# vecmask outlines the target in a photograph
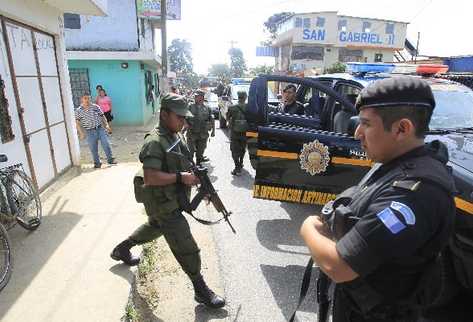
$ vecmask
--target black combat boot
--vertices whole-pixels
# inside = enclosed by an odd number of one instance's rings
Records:
[[[112,259],[119,261],[121,260],[122,261],[126,264],[130,266],[134,266],[138,265],[140,261],[139,257],[133,255],[130,251],[131,248],[137,244],[136,242],[130,239],[126,239],[115,247],[110,255]]]
[[[204,280],[202,276],[199,276],[198,278],[192,281],[194,288],[195,292],[195,296],[194,298],[197,302],[205,305],[212,308],[222,308],[225,304],[225,300],[221,297],[215,294],[207,285]]]

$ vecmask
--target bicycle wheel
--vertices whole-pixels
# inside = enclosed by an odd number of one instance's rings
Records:
[[[16,218],[19,225],[28,230],[34,230],[38,228],[41,222],[42,212],[41,201],[39,195],[30,178],[22,170],[13,170],[9,176],[10,184],[9,190],[17,208],[17,216]]]
[[[9,238],[6,230],[3,225],[0,224],[0,291],[6,286],[10,278],[12,271],[12,260],[10,244]]]

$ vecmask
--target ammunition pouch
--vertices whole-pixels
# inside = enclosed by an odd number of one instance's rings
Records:
[[[232,127],[232,131],[239,132],[246,132],[249,128],[248,123],[246,120],[242,119],[240,120],[234,120],[233,123]]]
[[[135,199],[137,203],[142,203],[146,200],[145,195],[144,178],[143,171],[141,168],[135,175],[133,180],[134,190]]]
[[[322,220],[326,225],[331,233],[332,237],[336,240],[340,239],[355,225],[359,218],[354,216],[352,210],[347,206],[352,200],[351,196],[357,187],[353,187],[348,189],[341,194],[334,200],[327,203],[323,208],[321,212]]]

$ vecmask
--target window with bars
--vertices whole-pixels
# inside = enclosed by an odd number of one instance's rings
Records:
[[[362,62],[363,60],[363,51],[361,50],[354,49],[340,48],[339,51],[339,61],[342,62]]]
[[[8,107],[9,107],[5,92],[5,85],[3,80],[0,75],[0,137],[2,143],[6,143],[12,141],[15,137],[13,133],[12,125],[12,121],[10,116]]]
[[[81,97],[84,95],[90,95],[90,86],[88,70],[87,68],[70,68],[69,71],[71,87],[72,94],[73,98],[74,108],[78,108],[81,102]]]
[[[302,27],[302,18],[297,17],[296,19],[295,17],[295,27],[298,28]]]
[[[394,24],[392,23],[386,23],[386,27],[385,32],[387,34],[394,34]]]
[[[362,32],[367,33],[369,33],[371,30],[371,23],[369,22],[364,21],[363,24],[362,28]]]
[[[325,18],[323,17],[317,17],[316,20],[316,26],[320,28],[323,28],[325,24]]]

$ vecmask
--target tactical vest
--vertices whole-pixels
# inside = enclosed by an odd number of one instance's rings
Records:
[[[171,184],[163,186],[144,186],[143,169],[140,169],[134,178],[134,182],[135,198],[137,202],[144,203],[148,215],[156,214],[159,215],[170,214],[175,210],[180,209],[179,200],[179,189],[184,189],[185,196],[189,199],[190,197],[191,188],[185,185]],[[163,172],[172,173],[188,171],[190,168],[189,158],[190,158],[188,149],[184,143],[182,136],[181,141],[172,151],[167,152],[167,150],[173,143],[170,137],[156,133],[146,135],[154,135],[158,136],[165,156],[163,163]]]
[[[208,134],[208,132],[211,128],[210,124],[211,112],[207,106],[203,105],[198,105],[194,104],[190,106],[190,112],[194,115],[190,122],[191,126],[189,131],[194,134]]]
[[[245,114],[246,112],[246,105],[244,104],[238,104],[231,107],[232,109],[232,114],[230,127],[232,131],[242,133],[242,132],[246,132],[248,129],[248,123],[247,123]]]
[[[378,192],[389,186],[413,191],[421,184],[434,184],[450,194],[455,193],[455,187],[449,168],[441,162],[427,155],[422,155],[405,160],[373,182],[369,182],[371,178],[380,167],[376,164],[357,186],[348,189],[341,194],[333,201],[327,204],[322,211],[322,215],[331,217],[328,221],[333,234],[337,240],[350,230],[364,214]],[[399,300],[397,307],[416,306],[423,306],[428,302],[432,302],[433,298],[420,298],[425,295],[424,288],[432,274],[432,268],[438,257],[439,251],[446,245],[448,241],[435,239],[427,242],[422,252],[405,259],[409,262],[419,263],[417,271],[408,272],[413,274],[417,273],[421,276],[419,284],[411,298]],[[384,302],[384,296],[378,292],[363,278],[358,278],[352,281],[336,285],[339,289],[349,295],[354,309],[365,315],[373,309]],[[444,225],[443,229],[447,229],[448,225]],[[388,271],[387,278],[391,277]],[[450,225],[451,231],[454,225]]]

